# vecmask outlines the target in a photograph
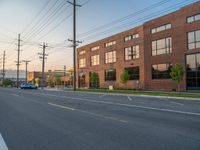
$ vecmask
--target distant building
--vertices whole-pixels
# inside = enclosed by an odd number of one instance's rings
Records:
[[[98,74],[98,83],[100,87],[105,88],[111,85],[118,88],[125,86],[120,81],[120,77],[122,70],[126,69],[130,76],[130,78],[127,84],[127,88],[140,88],[150,90],[165,90],[170,91],[177,88],[177,83],[170,79],[170,68],[172,65],[179,64],[183,65],[186,71],[184,79],[181,83],[181,90],[188,90],[193,89],[200,90],[200,1],[184,7],[172,13],[146,22],[142,25],[132,29],[95,42],[81,47],[77,49],[77,53],[78,71],[77,75],[79,87],[91,87],[90,78],[91,73],[94,72]]]
[[[61,81],[64,86],[64,84],[67,85],[72,84],[72,81],[71,80],[73,79],[72,74],[73,76],[73,71],[74,70],[71,69],[67,70],[65,73],[64,70],[53,70],[55,71],[50,70],[47,72],[45,72],[45,85],[48,85],[49,80],[53,80],[54,81],[57,76],[60,77]],[[29,72],[28,75],[28,82],[34,82],[34,84],[37,80],[41,81],[42,79],[42,72],[36,71],[32,71],[34,72]]]

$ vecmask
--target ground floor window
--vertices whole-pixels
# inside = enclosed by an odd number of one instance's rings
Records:
[[[170,72],[172,65],[169,63],[165,63],[167,64],[160,64],[152,65],[152,79],[170,79],[171,77],[170,76]]]
[[[127,69],[129,76],[129,80],[139,80],[140,79],[140,75],[139,71],[140,73],[139,67],[128,67],[130,68],[125,68],[126,71]]]
[[[116,69],[108,69],[110,70],[106,70],[105,73],[105,81],[116,81]]]
[[[187,87],[190,89],[200,89],[200,53],[196,54],[188,55],[187,54],[186,59],[187,67],[186,65],[187,72]]]

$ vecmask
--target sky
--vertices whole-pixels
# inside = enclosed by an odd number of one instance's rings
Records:
[[[20,60],[31,60],[28,67],[29,71],[40,71],[42,66],[42,62],[39,58],[38,53],[42,52],[41,44],[45,42],[48,46],[46,52],[48,55],[46,61],[45,70],[62,70],[65,64],[69,69],[73,64],[72,60],[73,56],[71,45],[73,45],[67,40],[72,38],[73,32],[72,6],[65,0],[0,0],[0,58],[2,58],[3,51],[6,50],[6,69],[16,69],[17,51],[17,42],[18,34],[21,34],[21,45]],[[80,46],[84,45],[109,36],[135,27],[147,21],[169,13],[176,10],[185,5],[198,1],[199,0],[123,0],[77,0],[77,3],[83,6],[77,9],[77,40],[84,42]],[[22,62],[20,69],[24,70],[26,65]],[[0,66],[2,70],[2,62]]]

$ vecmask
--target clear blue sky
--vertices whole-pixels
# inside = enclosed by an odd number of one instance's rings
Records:
[[[41,62],[38,57],[37,53],[42,51],[37,43],[47,42],[51,47],[46,50],[49,55],[46,64],[46,70],[53,69],[62,69],[65,64],[68,67],[72,66],[72,50],[69,42],[65,42],[68,38],[72,38],[72,19],[71,15],[72,11],[72,7],[68,4],[61,6],[67,0],[58,0],[57,4],[55,0],[51,0],[38,17],[34,20],[35,17],[38,13],[49,0],[0,0],[0,54],[2,54],[5,49],[7,54],[7,68],[16,69],[15,61],[18,53],[14,50],[18,49],[15,44],[18,33],[22,33],[22,45],[21,59],[28,59],[32,60],[29,66],[29,70],[41,70]],[[77,3],[84,4],[81,8],[78,8],[77,15],[77,35],[79,40],[84,40],[83,45],[108,36],[134,27],[141,24],[146,21],[151,19],[168,13],[177,9],[186,4],[198,1],[199,0],[166,0],[166,2],[160,5],[142,13],[133,15],[122,22],[117,22],[111,25],[99,29],[88,34],[82,34],[95,28],[109,23],[150,6],[154,4],[163,1],[161,0],[85,0],[77,0]],[[59,16],[52,13],[57,8],[59,8],[60,12]],[[58,26],[58,23],[67,17],[70,16],[63,23]],[[41,25],[45,29],[39,32]],[[40,38],[47,33],[49,33],[44,38]],[[20,69],[24,69],[24,64],[22,64]],[[144,19],[140,19],[153,14],[153,15]],[[158,11],[164,11],[169,10],[162,13]],[[35,24],[39,22],[42,24]],[[51,18],[48,20],[48,16]],[[46,26],[43,26],[47,22]]]

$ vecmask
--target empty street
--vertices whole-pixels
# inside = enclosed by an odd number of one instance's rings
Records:
[[[200,101],[181,100],[158,98],[150,98],[131,96],[120,96],[108,94],[89,93],[66,91],[67,92],[57,91],[25,90],[0,88],[0,133],[2,137],[0,140],[0,149],[4,150],[5,146],[10,150],[137,150],[200,150]]]

